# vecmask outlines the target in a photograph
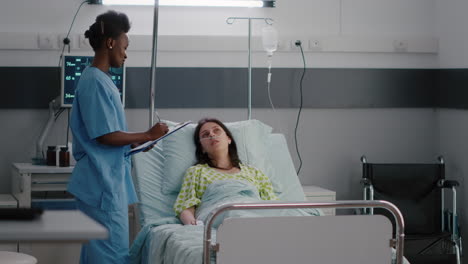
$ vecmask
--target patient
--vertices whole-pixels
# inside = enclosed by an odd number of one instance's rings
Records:
[[[256,187],[259,197],[263,200],[275,200],[277,199],[270,181],[261,171],[253,167],[241,163],[238,156],[236,144],[231,133],[222,122],[216,119],[203,119],[199,121],[194,134],[194,140],[196,147],[196,155],[197,161],[196,165],[187,169],[181,189],[174,206],[175,213],[185,225],[197,225],[195,211],[200,204],[203,196],[208,186],[215,181],[224,180],[237,180],[247,182]]]

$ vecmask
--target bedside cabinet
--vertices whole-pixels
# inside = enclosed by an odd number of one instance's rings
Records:
[[[314,202],[318,202],[335,201],[336,199],[336,192],[316,186],[309,185],[307,186],[302,186],[307,201]],[[335,209],[322,209],[323,213],[326,215],[335,215]]]

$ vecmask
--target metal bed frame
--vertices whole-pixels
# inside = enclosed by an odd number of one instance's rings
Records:
[[[390,211],[395,219],[395,235],[390,244],[391,246],[396,248],[396,264],[403,264],[404,232],[404,220],[402,215],[398,208],[390,202],[384,201],[370,201],[353,200],[349,201],[324,202],[318,203],[302,202],[284,203],[253,203],[231,204],[226,204],[219,207],[209,214],[204,230],[203,261],[204,264],[212,263],[210,257],[212,252],[217,252],[219,249],[219,244],[215,243],[212,243],[212,228],[216,217],[217,217],[224,212],[232,210],[272,209],[312,208],[332,208],[345,209],[368,208],[382,208]],[[323,216],[326,217],[341,217],[339,216]]]

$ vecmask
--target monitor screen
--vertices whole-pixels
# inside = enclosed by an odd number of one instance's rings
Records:
[[[63,62],[61,72],[61,107],[72,107],[74,96],[75,98],[75,90],[79,80],[82,72],[84,68],[92,64],[93,56],[85,56],[65,55],[63,58]],[[110,68],[109,73],[113,81],[118,89],[120,93],[123,106],[125,102],[125,66],[124,66],[120,68]]]

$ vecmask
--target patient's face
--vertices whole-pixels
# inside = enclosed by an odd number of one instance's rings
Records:
[[[231,144],[231,139],[227,135],[223,129],[217,123],[211,122],[206,122],[201,128],[199,134],[200,142],[203,149],[206,153],[211,154],[222,152],[228,153],[228,149],[230,142]]]

